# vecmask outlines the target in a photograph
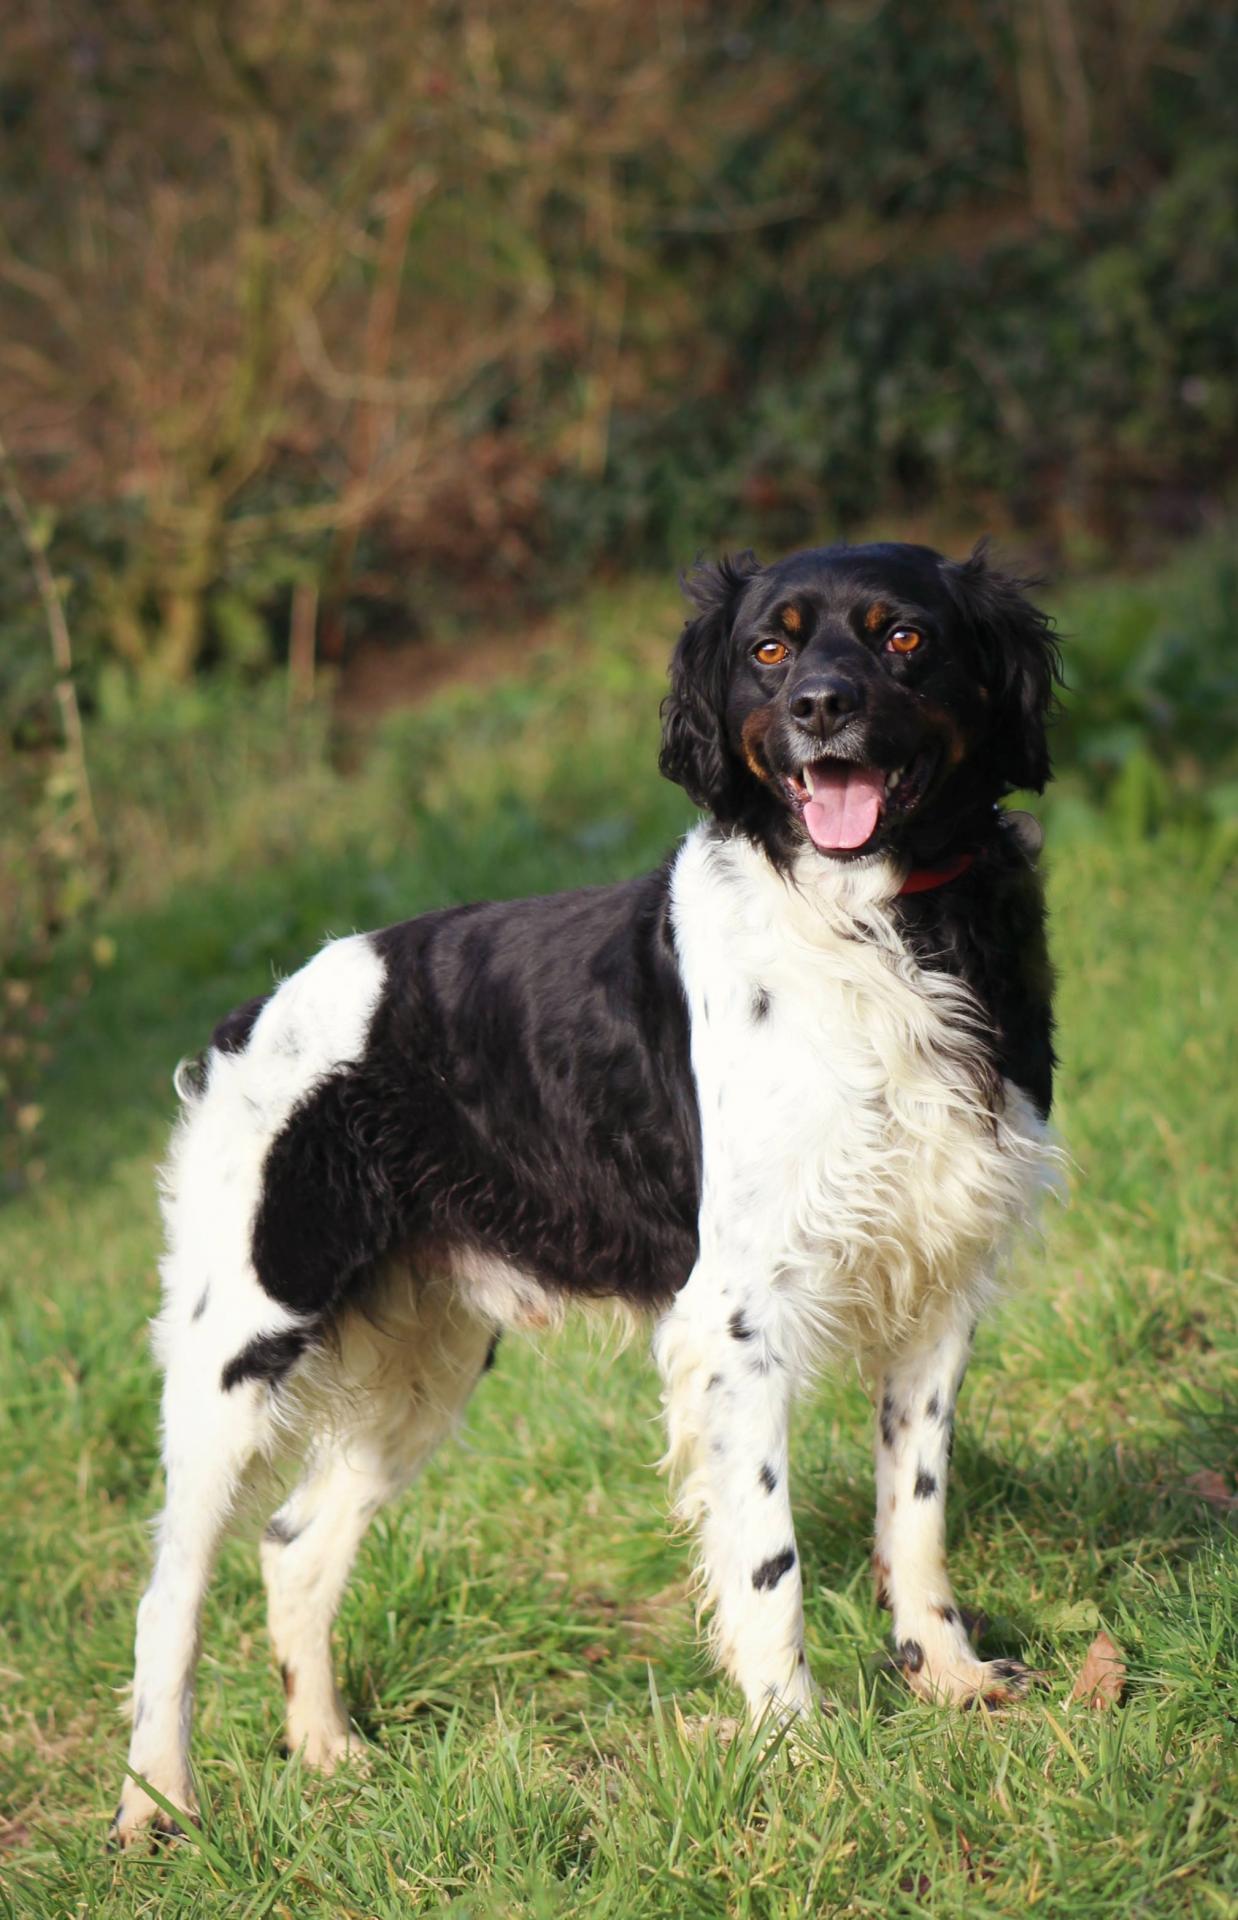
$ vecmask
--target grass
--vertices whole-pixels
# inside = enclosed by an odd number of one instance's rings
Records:
[[[510,1341],[474,1404],[466,1432],[371,1532],[337,1635],[346,1694],[374,1749],[369,1773],[320,1783],[280,1757],[280,1692],[269,1666],[252,1538],[228,1547],[208,1606],[195,1755],[205,1814],[203,1842],[116,1861],[102,1850],[124,1763],[120,1703],[160,1482],[146,1319],[155,1301],[156,1220],[151,1175],[171,1113],[168,1069],[222,1011],[310,952],[325,931],[377,924],[438,901],[605,879],[655,859],[686,819],[678,797],[650,774],[667,598],[639,587],[592,604],[588,671],[552,645],[502,690],[456,692],[387,724],[360,773],[343,779],[312,738],[257,707],[221,741],[197,695],[137,753],[97,743],[129,854],[95,949],[65,960],[34,1182],[2,1215],[0,1902],[11,1915],[235,1916],[560,1915],[1237,1914],[1234,1564],[1221,1493],[1235,1484],[1234,1331],[1228,1176],[1234,1162],[1234,900],[1205,827],[1187,820],[1150,840],[1066,806],[1048,856],[1061,994],[1061,1131],[1074,1159],[1070,1199],[982,1338],[961,1414],[952,1523],[955,1582],[989,1616],[986,1649],[1022,1652],[1050,1676],[1045,1693],[1007,1717],[953,1717],[918,1704],[885,1671],[867,1573],[870,1419],[855,1381],[836,1379],[801,1413],[794,1455],[811,1658],[836,1706],[793,1756],[724,1737],[736,1700],[706,1668],[693,1626],[684,1545],[666,1533],[655,1379],[637,1348],[615,1355],[578,1327],[545,1349]],[[1072,1676],[1099,1625],[1123,1648],[1131,1676],[1122,1705],[1104,1714],[1066,1704]]]

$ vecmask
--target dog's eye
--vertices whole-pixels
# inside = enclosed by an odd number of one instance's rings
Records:
[[[754,651],[754,659],[762,665],[773,666],[781,664],[789,657],[790,649],[782,641],[768,640],[758,645]]]
[[[892,632],[887,642],[889,649],[901,654],[911,654],[923,644],[923,636],[920,631],[910,627],[899,627]]]

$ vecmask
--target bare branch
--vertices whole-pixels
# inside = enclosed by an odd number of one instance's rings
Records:
[[[65,744],[74,776],[83,831],[91,848],[98,847],[100,837],[92,797],[79,704],[73,679],[73,654],[71,637],[58,587],[19,484],[17,474],[5,443],[0,437],[0,488],[28,557],[47,623],[56,675],[55,693],[60,711]]]

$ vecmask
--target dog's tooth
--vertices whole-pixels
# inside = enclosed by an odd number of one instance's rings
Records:
[[[887,777],[885,785],[885,791],[890,792],[895,790],[900,782],[903,774],[903,769],[897,769],[890,772]]]
[[[812,771],[810,766],[806,765],[801,769],[801,780],[806,790],[809,799],[813,799],[814,793]]]

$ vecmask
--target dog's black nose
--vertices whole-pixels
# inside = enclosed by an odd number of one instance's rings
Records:
[[[801,684],[789,701],[789,710],[792,717],[800,726],[824,739],[838,731],[863,706],[863,691],[859,684],[840,672],[817,675]]]

